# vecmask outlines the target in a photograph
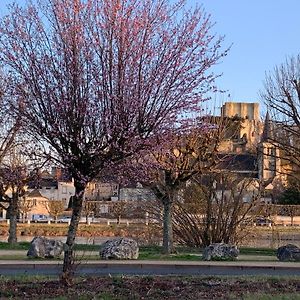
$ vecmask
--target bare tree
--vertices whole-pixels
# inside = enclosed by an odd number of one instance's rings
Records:
[[[20,129],[20,119],[17,117],[12,117],[10,113],[8,99],[7,88],[8,80],[1,71],[0,78],[0,170],[0,207],[6,210],[8,207],[10,211],[10,224],[9,237],[8,239],[9,243],[16,243],[17,241],[16,233],[17,219],[17,214],[18,210],[17,205],[18,197],[23,193],[22,189],[24,188],[18,185],[16,178],[16,174],[18,171],[16,165],[12,169],[3,164],[5,158],[15,145],[15,139],[17,134]],[[11,192],[11,198],[6,193],[9,188],[8,180],[12,181],[10,186]]]
[[[75,192],[71,222],[66,243],[62,278],[67,282],[72,274],[73,250],[75,238],[82,209],[84,190],[88,183],[113,162],[121,160],[143,149],[151,148],[157,142],[156,138],[167,134],[169,128],[177,126],[200,108],[200,104],[206,97],[204,93],[215,90],[214,81],[216,76],[210,69],[228,52],[220,50],[222,39],[211,34],[212,24],[208,15],[198,8],[190,11],[184,10],[183,1],[171,5],[165,0],[144,0],[140,3],[135,0],[114,1],[90,0],[46,0],[37,5],[31,3],[23,9],[14,4],[9,15],[2,19],[0,26],[0,58],[10,75],[11,91],[15,111],[19,113],[33,135],[46,141],[56,154],[57,161],[67,168],[74,178]]]
[[[28,220],[28,214],[32,209],[34,206],[34,204],[32,200],[28,200],[24,195],[23,197],[19,198],[18,203],[19,212],[21,216],[23,224],[26,220]]]
[[[89,222],[89,217],[94,216],[95,212],[97,209],[97,201],[94,201],[85,199],[85,201],[83,203],[83,215],[85,216],[86,220],[86,224],[90,223]]]
[[[119,200],[111,203],[110,208],[110,212],[113,217],[117,218],[117,224],[120,224],[121,218],[122,217],[124,217],[129,211],[129,207],[130,207],[128,202],[124,200]]]
[[[179,242],[189,246],[196,247],[208,246],[211,243],[228,242],[237,243],[242,236],[241,233],[248,225],[252,225],[257,215],[261,212],[260,189],[256,180],[251,178],[243,178],[227,171],[226,173],[208,173],[207,175],[196,178],[184,189],[183,201],[177,203],[175,207],[174,220],[174,231]]]
[[[24,166],[16,165],[8,167],[2,167],[0,172],[1,184],[1,197],[0,206],[7,211],[10,220],[8,241],[11,245],[17,243],[17,220],[19,212],[19,205],[20,200],[25,194],[25,187],[27,180],[27,172]]]
[[[268,120],[269,124],[267,124],[271,132],[268,136],[269,142],[274,144],[280,150],[280,156],[290,162],[299,174],[300,160],[300,79],[300,55],[296,55],[298,56],[287,58],[283,64],[275,67],[273,71],[266,74],[266,78],[264,84],[264,88],[261,94],[261,98],[265,103],[271,115],[272,120]]]
[[[57,220],[59,216],[63,214],[64,210],[64,202],[61,200],[50,200],[45,203],[45,206],[50,216],[52,216],[54,219],[55,223],[57,223]]]
[[[37,179],[39,170],[47,162],[36,158],[40,150],[38,146],[27,142],[25,134],[21,134],[20,130],[15,137],[14,142],[7,151],[1,162],[0,171],[0,207],[7,210],[7,214],[9,217],[10,222],[8,242],[12,244],[17,242],[17,220],[19,213],[19,204],[20,200],[25,194],[27,185],[31,182],[33,182]]]

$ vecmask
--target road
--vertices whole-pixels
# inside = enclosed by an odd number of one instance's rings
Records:
[[[75,265],[76,275],[114,275],[118,274],[129,275],[215,275],[269,275],[276,276],[281,275],[300,276],[300,263],[278,262],[260,262],[256,261],[250,262],[242,262],[238,261],[230,262],[213,262],[195,261],[191,262],[183,261],[101,261],[88,261],[84,260],[79,262]],[[8,261],[0,261],[0,275],[60,275],[62,268],[62,261],[45,261],[21,260]]]
[[[121,261],[111,260],[107,261],[94,259],[99,255],[97,251],[76,251],[77,262],[75,263],[76,274],[81,275],[106,275],[110,274],[139,275],[239,275],[270,275],[274,276],[279,275],[295,275],[300,276],[300,263],[286,262],[278,262],[275,256],[240,255],[238,260],[230,262],[213,261],[209,262],[203,261],[183,261],[125,260]],[[62,260],[38,260],[26,259],[26,250],[0,250],[0,256],[4,259],[0,261],[0,275],[22,275],[26,274],[35,275],[60,275],[62,268]],[[14,256],[25,258],[20,260],[8,260]]]

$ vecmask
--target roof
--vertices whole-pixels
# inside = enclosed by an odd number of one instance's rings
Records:
[[[36,189],[36,188],[51,187],[57,188],[58,184],[57,180],[56,180],[52,178],[39,178],[41,179],[34,180],[28,183],[29,188]]]
[[[34,190],[30,192],[27,196],[27,197],[36,198],[40,197],[44,198],[44,196],[42,196],[40,192],[38,191],[40,190],[35,189]]]
[[[261,138],[261,142],[267,142],[269,140],[274,138],[274,136],[272,122],[270,119],[269,113],[268,111],[265,118],[263,132]]]
[[[221,159],[217,166],[218,169],[226,170],[234,172],[245,173],[256,173],[258,172],[257,163],[257,159],[256,155],[248,153],[244,154],[232,154],[224,155]]]

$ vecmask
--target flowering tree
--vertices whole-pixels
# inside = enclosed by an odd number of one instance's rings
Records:
[[[15,138],[20,128],[20,122],[19,118],[11,118],[9,111],[9,106],[8,99],[9,95],[7,94],[8,84],[8,79],[1,70],[0,77],[0,164],[8,152],[14,145]]]
[[[16,109],[27,124],[31,133],[47,142],[56,154],[56,159],[67,168],[74,178],[75,192],[71,224],[69,228],[64,259],[63,278],[67,278],[71,273],[73,247],[82,207],[84,191],[87,183],[113,162],[118,161],[142,150],[152,147],[157,138],[166,135],[170,127],[179,127],[184,120],[199,109],[205,93],[215,89],[214,84],[215,75],[209,70],[228,52],[220,50],[222,39],[211,34],[212,24],[208,15],[198,8],[192,11],[186,11],[182,0],[172,6],[165,0],[114,0],[110,1],[98,0],[45,0],[36,5],[31,3],[24,8],[13,5],[10,14],[2,19],[0,26],[0,53],[1,60],[10,75],[11,89]]]

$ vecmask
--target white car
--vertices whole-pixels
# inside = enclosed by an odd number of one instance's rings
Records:
[[[53,219],[54,218],[44,215],[34,215],[33,214],[32,219],[33,222],[46,223],[49,221],[52,221]]]
[[[71,221],[71,217],[67,216],[63,217],[62,217],[57,220],[58,223],[70,223]]]

